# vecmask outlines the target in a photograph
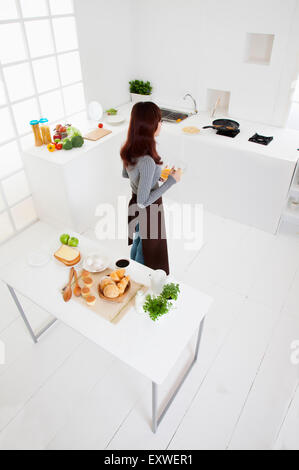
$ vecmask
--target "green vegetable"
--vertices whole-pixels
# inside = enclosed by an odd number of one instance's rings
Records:
[[[68,240],[68,245],[72,247],[77,247],[79,244],[79,240],[77,238],[73,237]]]
[[[81,132],[76,128],[72,126],[69,126],[67,129],[67,133],[69,138],[71,138],[75,136],[81,136]]]
[[[170,284],[166,284],[163,289],[162,294],[163,297],[170,300],[174,300],[176,301],[180,292],[179,284],[176,284],[172,283]]]
[[[78,148],[83,146],[84,142],[84,140],[82,136],[78,135],[77,135],[73,137],[72,137],[71,141],[74,148]]]
[[[140,80],[133,80],[129,82],[130,88],[130,92],[133,93],[143,95],[150,95],[153,89],[149,81],[145,82]]]
[[[106,110],[106,113],[109,115],[117,115],[118,112],[119,111],[113,108],[110,109]]]
[[[172,304],[171,300],[177,301],[178,295],[180,291],[179,284],[170,283],[172,284],[166,284],[163,289],[162,294],[156,297],[148,295],[145,302],[143,306],[144,311],[149,313],[150,318],[154,321],[156,321],[162,316],[168,313],[173,304]]]
[[[154,321],[155,321],[160,317],[168,313],[170,308],[172,304],[165,298],[161,295],[157,297],[152,296],[148,295],[145,302],[143,306],[144,311],[149,313],[150,318]]]
[[[65,141],[64,139],[63,148],[65,150],[71,150],[73,148],[72,141],[70,139],[66,139]]]
[[[54,142],[57,143],[61,141],[61,139],[55,139]]]
[[[63,234],[62,236],[61,234],[60,240],[62,244],[67,245],[68,245],[68,243],[70,239],[70,235],[68,234]]]

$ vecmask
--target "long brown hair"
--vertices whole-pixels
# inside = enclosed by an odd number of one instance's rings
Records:
[[[135,104],[132,110],[127,140],[121,150],[120,154],[125,167],[135,164],[137,159],[146,155],[150,155],[157,164],[161,165],[163,162],[157,152],[155,139],[154,135],[162,118],[161,110],[157,105],[151,102],[140,102]]]

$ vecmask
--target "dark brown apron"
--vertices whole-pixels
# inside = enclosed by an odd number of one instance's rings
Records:
[[[143,209],[137,206],[137,198],[136,194],[132,193],[132,197],[129,203],[129,213],[128,217],[129,229],[129,245],[133,244],[133,238],[136,226],[139,222],[139,229],[142,242],[143,253],[146,266],[155,270],[160,269],[164,270],[169,276],[169,264],[167,244],[164,211],[162,197],[157,200],[154,204]]]

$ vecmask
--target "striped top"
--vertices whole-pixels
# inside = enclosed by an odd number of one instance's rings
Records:
[[[161,166],[156,164],[151,156],[145,156],[137,159],[137,162],[135,166],[130,166],[127,168],[123,167],[123,177],[130,179],[130,182],[133,193],[137,195],[137,203],[140,208],[144,208],[154,203],[172,186],[177,182],[171,174],[166,181],[160,186],[158,182],[161,176]]]

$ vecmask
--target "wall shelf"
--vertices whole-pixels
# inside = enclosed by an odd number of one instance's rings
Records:
[[[275,35],[271,34],[267,34],[247,33],[246,42],[245,62],[249,64],[264,65],[270,65],[272,57],[273,47]]]

